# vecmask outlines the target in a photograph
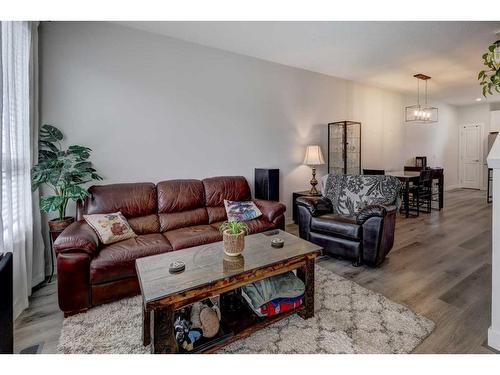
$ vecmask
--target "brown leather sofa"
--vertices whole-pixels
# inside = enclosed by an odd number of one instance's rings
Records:
[[[251,200],[251,192],[245,177],[215,177],[201,180],[173,180],[160,182],[156,185],[152,183],[135,183],[95,186],[89,187],[90,196],[85,202],[77,207],[77,221],[64,230],[54,243],[54,248],[57,255],[58,287],[59,306],[66,316],[86,310],[90,307],[140,293],[134,262],[138,258],[223,240],[218,228],[227,219],[223,199],[240,201]],[[121,211],[139,237],[107,245],[100,243],[96,234],[83,219],[83,214],[109,213]],[[263,215],[256,219],[247,222],[251,234],[277,228],[283,229],[285,207],[282,203],[253,199],[254,203],[258,206]]]

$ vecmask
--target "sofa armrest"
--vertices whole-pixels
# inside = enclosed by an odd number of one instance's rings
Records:
[[[59,307],[64,313],[64,317],[81,312],[91,307],[90,265],[92,256],[83,252],[71,252],[67,252],[59,253],[57,257],[57,273],[58,295]]]
[[[54,250],[57,254],[73,252],[82,252],[86,253],[92,257],[99,251],[99,240],[97,235],[93,229],[83,220],[81,221],[75,222],[68,226],[58,237],[54,243]]]
[[[390,205],[386,206],[377,204],[372,205],[368,205],[361,210],[356,216],[356,220],[358,224],[362,225],[365,221],[372,217],[385,217],[389,213],[396,210],[396,205]]]
[[[300,206],[307,208],[311,215],[316,217],[325,214],[332,213],[333,210],[331,202],[327,198],[320,196],[306,196],[302,197],[298,197],[296,200],[296,204]]]
[[[264,200],[257,199],[253,199],[253,201],[262,213],[263,217],[264,217],[270,222],[274,222],[276,218],[283,214],[286,210],[286,206],[279,202]]]

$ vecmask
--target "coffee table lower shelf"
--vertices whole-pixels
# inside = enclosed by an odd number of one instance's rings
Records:
[[[215,339],[210,346],[197,351],[195,347],[194,351],[185,353],[213,353],[234,342],[243,338],[245,338],[260,330],[294,314],[302,315],[306,311],[303,305],[292,310],[270,317],[258,317],[248,308],[240,310],[234,313],[234,317],[238,319],[233,319],[233,314],[226,313],[223,322],[224,326],[228,328],[232,333],[232,335],[220,337],[220,340]]]

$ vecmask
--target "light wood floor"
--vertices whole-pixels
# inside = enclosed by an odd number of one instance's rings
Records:
[[[417,218],[397,217],[396,236],[394,248],[382,266],[376,269],[365,267],[353,268],[349,262],[325,257],[318,261],[321,265],[374,291],[381,293],[392,300],[409,306],[412,310],[429,318],[436,323],[435,331],[416,349],[415,353],[494,353],[486,344],[487,332],[490,322],[491,284],[491,205],[486,204],[485,192],[464,189],[445,193],[445,210],[428,214],[422,214]],[[42,344],[40,351],[44,353],[55,353],[63,317],[57,306],[57,286],[53,283],[34,292],[29,307],[15,322],[15,348],[16,352],[33,345]],[[289,225],[286,230],[296,234],[296,225]]]

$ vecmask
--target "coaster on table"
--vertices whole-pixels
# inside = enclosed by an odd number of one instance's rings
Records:
[[[173,274],[183,272],[185,269],[185,263],[181,261],[173,261],[169,266],[169,272]]]
[[[279,230],[268,230],[270,231],[262,232],[262,233],[267,236],[271,236],[275,235],[279,233]]]
[[[284,245],[284,240],[281,238],[273,238],[271,241],[271,246],[275,248],[282,248]]]

